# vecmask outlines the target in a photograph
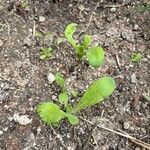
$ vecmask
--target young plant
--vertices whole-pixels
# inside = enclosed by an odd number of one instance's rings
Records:
[[[149,4],[145,5],[140,4],[135,6],[132,8],[136,11],[141,12],[150,11],[150,5]]]
[[[64,105],[66,108],[68,105],[68,101],[69,97],[65,87],[65,81],[62,74],[58,72],[59,73],[56,73],[55,77],[56,83],[60,86],[61,90],[61,92],[58,97],[60,103]]]
[[[39,31],[35,31],[35,37],[38,39],[43,39],[45,35],[43,32]]]
[[[61,110],[61,108],[57,105],[51,102],[44,102],[42,103],[37,106],[37,111],[42,120],[47,124],[58,125],[61,120],[65,118],[68,118],[68,121],[73,125],[78,124],[79,122],[78,118],[75,114],[83,109],[94,105],[103,101],[104,99],[109,97],[113,92],[116,86],[115,85],[115,81],[110,77],[103,77],[93,82],[86,91],[81,98],[77,104],[73,107],[68,106],[68,99],[67,97],[66,99],[66,95],[63,95],[63,97],[64,101],[60,100],[60,103],[67,104],[67,105],[63,105],[65,106],[65,111]]]
[[[131,56],[131,61],[135,63],[139,62],[142,58],[142,55],[139,53],[133,53]]]
[[[57,45],[59,45],[64,42],[65,42],[65,38],[61,37],[58,37],[57,39],[57,43],[56,41]]]
[[[91,43],[92,43],[92,39],[90,35],[84,35],[83,42],[82,40],[81,44],[76,41],[73,37],[74,32],[75,33],[77,25],[76,23],[71,23],[66,27],[65,32],[65,36],[70,44],[74,47],[76,53],[79,58],[80,59],[81,59],[86,55],[88,59],[89,64],[93,67],[96,68],[98,67],[103,63],[104,59],[104,51],[102,47],[98,46],[94,47],[90,47]]]
[[[56,72],[55,78],[57,85],[60,86],[61,89],[63,90],[65,87],[65,81],[62,74],[58,72],[57,74]]]
[[[40,53],[40,59],[44,60],[47,59],[51,58],[52,54],[52,48],[41,48]]]

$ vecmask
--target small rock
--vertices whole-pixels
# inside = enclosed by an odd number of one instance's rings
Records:
[[[0,46],[4,45],[3,44],[3,42],[0,38]]]
[[[26,37],[23,42],[24,45],[30,47],[32,46],[32,40],[28,37]]]
[[[81,12],[82,11],[86,9],[85,8],[83,5],[79,5],[78,8]]]
[[[140,147],[136,147],[135,150],[141,150],[141,148]]]
[[[4,130],[2,131],[7,131],[8,129],[8,127],[6,127],[2,129]]]
[[[122,33],[121,34],[123,38],[130,42],[134,42],[134,36],[132,31],[131,30],[125,29],[124,28],[122,29],[121,30]]]
[[[5,84],[4,86],[4,83],[1,83],[1,88],[4,88]]]
[[[137,83],[137,81],[136,74],[134,72],[131,76],[131,83]]]
[[[70,4],[69,3],[69,7],[72,7],[74,5]]]
[[[55,81],[55,77],[54,74],[53,74],[50,72],[47,77],[48,81],[50,84],[54,82]]]
[[[32,122],[32,119],[29,119],[27,115],[21,115],[19,116],[18,114],[14,114],[13,117],[14,121],[18,122],[20,125],[26,125]]]
[[[138,30],[139,26],[136,24],[135,24],[133,29],[136,30]]]
[[[39,16],[39,22],[44,22],[46,19],[44,16]]]
[[[4,134],[2,133],[4,132],[0,130],[0,135]]]
[[[129,130],[134,131],[135,128],[132,126],[130,126]]]
[[[129,129],[130,125],[130,123],[128,122],[124,122],[123,126],[125,130],[126,129]]]
[[[37,133],[38,135],[41,131],[41,127],[38,127],[37,129]]]
[[[114,12],[116,12],[116,8],[114,7],[113,6],[110,10],[110,12],[116,13]]]

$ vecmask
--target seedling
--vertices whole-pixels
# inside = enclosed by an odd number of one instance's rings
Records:
[[[72,89],[71,94],[73,97],[77,97],[79,93],[78,92],[77,90],[73,90]]]
[[[134,5],[133,9],[139,12],[141,12],[150,11],[150,5],[149,4],[145,5],[140,4],[135,6]]]
[[[59,94],[59,101],[60,103],[65,105],[66,108],[68,104],[68,100],[69,98],[67,92],[63,92]]]
[[[98,68],[101,64],[102,66],[102,64],[104,60],[104,51],[102,47],[98,46],[94,47],[90,47],[91,43],[92,43],[92,39],[90,35],[84,35],[83,42],[82,40],[81,44],[76,41],[73,37],[73,33],[74,34],[76,30],[77,24],[73,23],[71,23],[66,27],[65,32],[65,36],[70,44],[74,47],[76,53],[80,60],[84,57],[82,56],[87,56],[88,61],[91,66],[95,68]]]
[[[52,54],[52,48],[41,48],[40,53],[40,59],[44,60],[47,59],[51,58]]]
[[[142,55],[139,53],[133,53],[131,57],[131,61],[135,63],[139,62],[142,58]]]
[[[56,82],[58,85],[59,87],[60,85],[61,91],[61,92],[58,97],[60,103],[66,106],[64,107],[67,107],[68,103],[68,101],[69,97],[65,87],[65,81],[62,74],[58,72],[57,74],[56,72],[55,78]]]
[[[45,35],[44,33],[40,31],[36,31],[35,33],[35,37],[39,39],[43,39]]]
[[[22,8],[26,8],[28,5],[28,1],[26,0],[22,0],[20,3],[20,4]]]
[[[56,82],[58,85],[59,86],[60,86],[63,91],[65,87],[64,88],[65,84],[65,81],[62,74],[58,72],[57,74],[56,72],[55,78]]]
[[[142,95],[145,100],[150,101],[150,95],[149,95],[144,94]]]
[[[50,124],[54,125],[58,125],[61,120],[65,118],[68,118],[68,121],[73,125],[78,124],[79,122],[78,118],[76,115],[77,112],[81,111],[81,110],[94,105],[103,101],[104,101],[104,99],[109,97],[113,92],[116,86],[115,85],[115,81],[110,77],[103,77],[93,82],[86,91],[81,98],[77,104],[76,104],[72,107],[67,104],[68,103],[68,99],[65,94],[60,98],[61,100],[59,100],[61,104],[63,103],[65,107],[65,109],[64,111],[57,105],[51,102],[44,102],[38,105],[37,107],[37,111],[42,120],[46,123],[50,125]],[[63,97],[63,101],[62,102],[62,97]]]
[[[58,37],[57,40],[57,45],[59,45],[64,42],[65,42],[65,38],[61,37]]]

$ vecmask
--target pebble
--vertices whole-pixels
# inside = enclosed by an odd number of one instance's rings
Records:
[[[129,129],[130,125],[130,123],[128,122],[124,122],[123,126],[125,130],[126,129]]]
[[[4,134],[2,133],[4,132],[0,130],[0,135]]]
[[[139,27],[136,23],[133,28],[134,30],[138,30]]]
[[[32,121],[32,119],[29,119],[27,115],[21,115],[19,116],[18,114],[14,114],[13,117],[14,121],[19,123],[21,125],[26,125],[31,123]]]
[[[1,88],[4,88],[5,84],[4,86],[4,83],[1,83]]]
[[[136,147],[135,150],[141,150],[141,148],[140,147]]]
[[[39,16],[39,22],[45,22],[46,18],[43,16]]]
[[[136,74],[134,72],[131,76],[131,83],[137,83],[137,81]]]
[[[52,75],[51,71],[49,74],[48,72],[47,78],[49,83],[51,84],[55,81],[55,77],[53,73]]]
[[[135,128],[132,126],[129,128],[129,130],[134,131]]]
[[[3,42],[0,38],[0,46],[4,45],[3,44]]]
[[[41,131],[41,127],[38,127],[37,129],[37,133],[38,135]]]
[[[114,12],[116,12],[116,8],[114,7],[113,6],[110,10],[110,12],[116,13]]]
[[[29,47],[33,46],[32,45],[32,40],[28,37],[26,37],[23,42],[23,44]]]
[[[2,131],[7,131],[8,129],[8,127],[6,127],[2,129],[4,130]]]
[[[78,8],[81,12],[82,11],[86,9],[85,8],[83,5],[79,5]]]
[[[129,42],[134,42],[134,36],[132,31],[127,29],[121,29],[122,34],[121,32],[121,34],[124,39],[125,39]]]

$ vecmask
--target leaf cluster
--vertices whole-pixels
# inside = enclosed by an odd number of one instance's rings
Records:
[[[81,43],[81,44],[76,41],[73,36],[74,32],[75,33],[77,25],[76,23],[71,23],[66,27],[65,32],[65,36],[70,44],[74,47],[76,53],[80,60],[81,58],[82,60],[83,56],[86,56],[89,63],[92,67],[97,68],[101,65],[102,65],[102,64],[104,60],[104,52],[103,48],[99,46],[91,47],[90,47],[92,43],[92,39],[90,35],[84,35],[83,40]]]
[[[45,123],[54,125],[58,125],[61,120],[65,118],[67,118],[69,122],[73,125],[78,124],[79,122],[78,118],[76,115],[76,113],[86,108],[94,105],[103,101],[104,99],[109,97],[113,92],[116,86],[115,85],[115,81],[110,77],[102,77],[92,83],[83,95],[77,104],[75,104],[72,108],[69,104],[68,106],[68,95],[65,94],[67,93],[61,93],[61,95],[59,95],[59,102],[65,106],[65,111],[64,111],[57,105],[51,102],[44,102],[38,105],[37,110],[38,113],[41,118]]]

